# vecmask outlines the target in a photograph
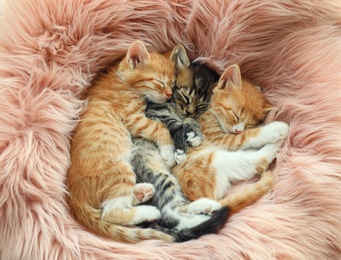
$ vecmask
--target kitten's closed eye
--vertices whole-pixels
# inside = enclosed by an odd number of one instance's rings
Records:
[[[263,123],[261,122],[258,122],[254,123],[248,123],[246,126],[246,128],[254,128],[259,126]]]
[[[233,109],[229,109],[226,111],[228,111],[231,116],[232,116],[235,121],[239,122],[240,118]]]
[[[160,84],[163,88],[165,87],[165,83],[163,81],[156,79],[155,80],[156,82]]]

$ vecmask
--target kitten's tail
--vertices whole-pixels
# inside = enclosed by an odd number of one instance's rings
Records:
[[[205,221],[194,227],[180,230],[171,229],[160,226],[157,223],[153,225],[153,228],[168,234],[175,238],[175,242],[184,242],[193,239],[195,239],[203,235],[216,232],[223,226],[227,219],[229,215],[229,207],[222,207],[212,215],[211,218]]]
[[[274,184],[274,177],[272,171],[267,171],[262,173],[260,180],[250,185],[240,192],[234,195],[228,197],[218,201],[221,205],[229,208],[230,210],[229,217],[255,202],[271,189]]]
[[[168,242],[174,242],[176,239],[170,235],[154,229],[148,229],[133,227],[128,227],[110,223],[105,221],[101,218],[101,212],[86,204],[86,206],[83,205],[82,210],[77,211],[76,219],[82,219],[82,223],[88,228],[88,230],[96,234],[116,241],[123,242],[133,243],[142,241],[150,239],[155,239],[162,240]]]

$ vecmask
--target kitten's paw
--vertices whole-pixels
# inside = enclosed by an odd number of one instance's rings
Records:
[[[153,222],[161,218],[161,214],[160,212],[156,207],[152,206],[145,205],[135,206],[135,215],[132,221],[130,222],[133,223],[135,225],[144,222]]]
[[[155,193],[155,189],[153,185],[149,183],[139,183],[134,186],[133,191],[134,200],[133,201],[135,205],[140,204],[138,203],[143,203],[147,201],[152,198],[152,197]]]
[[[214,200],[207,198],[201,198],[195,201],[194,201],[188,205],[188,213],[197,214],[206,214],[210,215],[212,214],[221,208],[221,204]]]
[[[190,132],[186,134],[187,136],[187,140],[191,146],[199,146],[202,140],[202,138],[194,132]]]
[[[264,158],[265,157],[268,164],[270,164],[276,157],[277,152],[280,148],[283,142],[283,139],[275,143],[270,143],[261,148],[258,152],[260,152],[262,157]]]
[[[289,129],[289,125],[283,122],[275,121],[277,122],[273,122],[267,125],[262,128],[267,132],[265,133],[270,143],[276,143],[280,140],[284,140],[287,137]]]
[[[183,163],[186,159],[187,157],[184,151],[185,150],[177,149],[175,152],[174,157],[177,164],[179,164]]]
[[[166,162],[167,166],[172,167],[175,165],[174,150],[174,146],[172,145],[161,145],[159,146],[160,152],[160,154],[163,160]]]

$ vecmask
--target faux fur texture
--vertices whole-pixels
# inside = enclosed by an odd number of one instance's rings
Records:
[[[271,1],[255,0],[186,0],[182,1],[170,0],[126,0],[63,0],[57,1],[35,0],[12,0],[1,8],[0,69],[0,259],[14,259],[262,259],[340,259],[341,255],[341,75],[341,2],[333,0],[275,0]],[[254,205],[232,217],[218,234],[211,234],[186,243],[170,244],[159,241],[147,241],[134,245],[105,240],[86,231],[72,219],[65,203],[65,177],[70,163],[69,154],[70,137],[85,104],[82,95],[97,72],[121,56],[135,39],[144,40],[153,50],[166,51],[180,41],[186,45],[192,59],[201,59],[220,72],[231,63],[239,63],[243,74],[263,88],[268,98],[280,108],[276,118],[290,123],[290,135],[278,157],[275,167],[277,182],[272,191]],[[242,184],[236,186],[231,193],[242,188]]]

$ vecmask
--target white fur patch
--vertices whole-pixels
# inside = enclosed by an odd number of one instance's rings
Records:
[[[211,216],[203,214],[197,214],[199,215],[193,214],[185,214],[188,216],[180,218],[180,223],[174,228],[177,230],[181,230],[191,228],[197,226],[202,223],[210,219],[211,217]]]
[[[112,210],[126,208],[130,208],[132,207],[131,202],[131,197],[129,196],[124,196],[126,197],[121,197],[104,201],[101,206],[102,206],[103,209],[102,216],[109,214]]]
[[[201,141],[202,141],[201,137],[195,134],[195,132],[191,132],[187,133],[187,140],[190,144],[190,145],[195,147],[200,145]]]
[[[257,173],[256,168],[262,159],[266,158],[266,155],[273,158],[275,155],[274,151],[276,151],[274,147],[269,147],[269,149],[265,149],[265,151],[260,150],[258,151],[240,151],[234,152],[220,151],[216,151],[214,156],[213,163],[212,163],[216,170],[216,191],[217,199],[221,199],[226,193],[230,187],[232,182],[249,179],[253,177]]]
[[[282,140],[283,142],[286,137],[287,137],[288,133],[289,127],[286,123],[282,122],[277,122],[277,121],[261,127],[259,135],[253,138],[249,139],[249,141],[243,145],[243,149],[248,148],[259,148],[267,144],[272,143],[276,143]]]
[[[188,213],[199,214],[208,214],[210,215],[221,208],[221,204],[216,201],[208,198],[201,198],[197,200],[196,200],[189,204],[188,209]]]
[[[141,205],[135,207],[135,214],[133,218],[129,224],[131,225],[135,225],[144,222],[152,222],[159,219],[161,215],[159,210],[155,207],[153,206]]]
[[[175,152],[175,156],[174,157],[177,164],[179,164],[183,163],[186,159],[187,157],[184,151],[179,149],[178,148]]]
[[[161,145],[159,146],[160,152],[160,154],[162,158],[166,163],[169,167],[170,167],[174,166],[175,162],[174,153],[174,146],[172,145]]]

